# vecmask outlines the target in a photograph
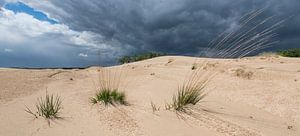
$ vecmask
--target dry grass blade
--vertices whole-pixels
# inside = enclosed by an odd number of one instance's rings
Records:
[[[30,114],[34,116],[36,117],[34,118],[38,118],[38,116],[33,112],[26,106],[26,107],[25,111]]]
[[[234,29],[228,32],[227,30],[209,44],[209,48],[214,51],[220,51],[209,57],[230,58],[235,57],[240,58],[245,56],[255,51],[265,48],[269,47],[277,43],[277,41],[272,41],[273,38],[277,36],[276,30],[279,29],[286,20],[275,21],[274,16],[267,17],[261,20],[260,19],[265,10],[261,9],[250,13],[245,15],[239,22]]]
[[[160,110],[160,107],[157,107],[151,100],[151,105],[153,113]]]

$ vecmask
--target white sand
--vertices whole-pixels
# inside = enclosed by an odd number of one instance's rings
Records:
[[[178,86],[191,71],[195,58],[175,56],[166,56],[135,63],[127,64],[125,70],[128,75],[125,90],[130,106],[107,107],[100,105],[91,105],[89,98],[93,96],[97,87],[97,67],[81,70],[30,70],[0,69],[0,136],[114,136],[118,135],[123,136],[131,135],[166,136],[222,136],[226,135],[249,136],[263,135],[270,136],[300,136],[300,59],[277,57],[260,57],[246,58],[238,60],[197,59],[200,64],[204,61],[208,61],[207,70],[220,71],[210,82],[206,88],[210,93],[202,102],[194,106],[197,112],[192,115],[178,115],[174,112],[165,110],[165,104],[170,102]],[[26,105],[33,109],[37,98],[45,95],[46,87],[49,93],[59,94],[63,99],[63,109],[61,113],[62,119],[50,121],[50,127],[44,118],[36,119],[24,111]],[[253,74],[248,77],[236,76],[235,69],[242,69]],[[151,101],[160,107],[160,111],[153,113],[150,105]]]

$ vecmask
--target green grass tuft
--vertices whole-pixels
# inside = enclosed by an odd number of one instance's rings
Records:
[[[48,119],[55,118],[59,118],[59,114],[62,108],[62,101],[60,96],[55,96],[52,94],[50,95],[46,93],[46,97],[44,99],[43,97],[39,98],[37,103],[35,104],[36,110],[36,112],[34,112],[27,107],[25,111],[30,114],[36,117],[37,119],[40,116]]]
[[[118,104],[125,105],[127,104],[126,100],[126,96],[124,92],[120,92],[116,89],[112,90],[108,89],[103,89],[96,93],[96,96],[90,99],[91,103],[95,104],[99,102],[100,102],[106,105],[110,104],[113,105]]]
[[[188,85],[184,85],[180,87],[179,88],[176,95],[173,96],[172,103],[167,105],[166,104],[166,109],[169,110],[173,109],[174,110],[181,112],[186,112],[187,107],[190,105],[195,105],[202,100],[207,95],[204,91],[205,84],[202,84],[198,83],[200,84]]]

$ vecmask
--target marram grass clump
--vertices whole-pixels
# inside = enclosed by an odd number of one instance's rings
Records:
[[[173,110],[181,112],[186,112],[189,105],[195,105],[202,100],[206,95],[203,90],[204,86],[199,87],[201,86],[196,85],[194,86],[184,85],[180,87],[179,88],[177,92],[178,93],[173,96],[172,103],[167,105],[166,104],[166,109],[169,110]]]
[[[127,105],[126,98],[126,96],[124,92],[120,92],[116,89],[110,90],[112,89],[104,89],[100,90],[100,91],[96,93],[95,97],[90,98],[91,102],[91,103],[95,104],[99,102],[104,104],[107,105],[109,104],[114,105],[116,104]]]
[[[34,111],[30,110],[26,105],[26,109],[25,111],[30,114],[36,117],[36,118],[41,117],[43,117],[48,119],[59,118],[59,114],[62,108],[62,101],[61,97],[57,95],[55,97],[52,93],[50,96],[47,92],[45,98],[42,97],[38,98],[36,105],[35,103],[36,111]]]

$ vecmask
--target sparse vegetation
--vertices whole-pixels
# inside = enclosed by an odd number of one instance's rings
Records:
[[[95,104],[99,102],[100,102],[106,105],[110,104],[112,105],[119,104],[126,105],[127,103],[125,99],[126,99],[126,96],[124,92],[120,92],[116,89],[112,90],[108,89],[103,89],[96,93],[96,96],[90,99],[91,101],[91,103]]]
[[[174,60],[175,59],[170,58],[167,63],[168,64],[172,63]]]
[[[197,69],[196,63],[193,64],[191,69],[193,70]]]
[[[246,70],[240,68],[235,70],[235,75],[238,77],[246,78],[247,79],[251,79],[253,75],[253,72],[249,71],[244,71]]]
[[[257,56],[268,57],[278,57],[278,54],[274,52],[263,52],[261,53]]]
[[[127,75],[124,75],[122,67],[120,68],[116,68],[112,69],[108,68],[101,68],[98,70],[99,74],[99,89],[98,87],[96,94],[95,92],[95,96],[90,98],[90,102],[94,104],[101,103],[105,105],[106,105],[110,104],[115,106],[117,104],[123,105],[127,105],[126,97],[125,92],[123,92],[119,91],[124,89],[125,88],[121,89],[120,87],[122,82],[123,84],[124,80],[124,77],[122,77]]]
[[[285,57],[300,57],[300,48],[296,48],[294,49],[282,50],[277,52],[277,54]]]
[[[173,110],[181,112],[186,112],[189,105],[195,105],[199,102],[204,99],[207,94],[206,92],[205,94],[204,87],[205,87],[208,80],[203,81],[205,82],[190,82],[179,87],[176,94],[173,96],[172,103],[166,105],[166,109],[169,110],[173,109]]]
[[[210,43],[207,47],[213,52],[207,56],[209,57],[220,58],[242,58],[252,53],[261,49],[269,47],[277,42],[272,40],[276,35],[276,31],[284,21],[284,20],[279,21],[274,23],[274,21],[271,23],[271,16],[264,19],[260,19],[264,9],[251,12],[242,17],[237,25],[236,29],[226,30]],[[195,105],[201,101],[208,94],[204,92],[204,88],[206,84],[217,72],[209,73],[211,72],[210,68],[216,68],[219,63],[207,63],[200,68],[193,70],[192,74],[188,78],[188,82],[179,87],[177,94],[173,96],[173,100],[171,104],[167,104],[166,107],[167,110],[172,110],[186,112],[189,105]],[[236,75],[250,79],[253,74],[253,72],[240,69],[236,71]],[[199,75],[197,74],[201,71],[204,72]],[[205,82],[199,82],[202,78]],[[196,67],[191,67],[193,69]],[[273,23],[273,25],[269,24]]]
[[[47,92],[45,98],[42,97],[38,99],[37,103],[35,104],[36,110],[35,112],[31,110],[26,106],[26,110],[25,111],[30,114],[34,116],[37,118],[41,116],[42,117],[49,119],[55,118],[59,118],[59,114],[62,108],[62,102],[61,97],[57,95],[55,97],[52,93],[50,96]]]
[[[196,66],[193,65],[191,69],[194,70],[196,69]]]
[[[151,103],[152,111],[155,112],[160,110],[160,107],[157,107],[151,100]]]
[[[205,63],[203,67],[201,68],[204,70],[208,70],[212,68],[216,68],[218,64],[219,63]]]
[[[165,55],[165,54],[154,52],[150,52],[142,54],[131,56],[124,56],[119,59],[119,63],[123,64],[133,62],[144,60],[152,58],[161,56]]]

